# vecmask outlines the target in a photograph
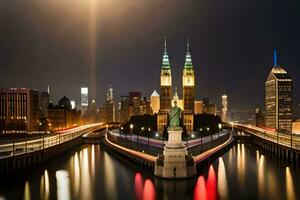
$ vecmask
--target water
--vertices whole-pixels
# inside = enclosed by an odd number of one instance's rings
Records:
[[[275,157],[267,153],[262,152],[255,147],[248,144],[238,144],[232,148],[221,157],[217,159],[214,163],[201,171],[196,178],[187,180],[173,181],[165,181],[154,178],[150,172],[140,171],[128,162],[121,161],[109,153],[101,149],[99,145],[85,145],[77,147],[52,159],[43,165],[29,170],[24,170],[10,177],[1,177],[0,182],[0,199],[85,199],[192,199],[295,199],[300,198],[300,172],[299,167],[280,161]]]

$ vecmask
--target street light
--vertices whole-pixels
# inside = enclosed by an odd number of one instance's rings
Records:
[[[219,134],[222,128],[222,124],[220,122],[218,125],[219,130],[218,134],[218,138],[219,138]]]
[[[131,138],[132,140],[133,132],[133,126],[134,128],[133,124],[130,124],[131,134]]]
[[[121,138],[121,134],[123,131],[123,127],[121,127],[120,130],[120,136]]]
[[[208,133],[210,130],[210,128],[208,127],[206,129]],[[211,142],[212,140],[212,133],[210,134],[211,136]]]
[[[148,131],[148,135],[147,133],[148,139],[148,154],[150,154],[150,150],[149,139],[151,131],[151,128],[149,126]]]

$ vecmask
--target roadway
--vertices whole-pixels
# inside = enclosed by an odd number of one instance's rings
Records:
[[[76,138],[80,137],[84,134],[98,129],[102,127],[102,128],[106,128],[105,127],[103,123],[97,123],[99,124],[95,124],[85,125],[62,131],[57,132],[52,134],[46,134],[39,136],[28,138],[23,138],[15,140],[11,139],[1,143],[0,146],[0,159],[28,153],[41,150],[57,145],[70,141]]]
[[[118,144],[131,149],[136,150],[143,152],[146,152],[151,155],[155,155],[162,154],[163,152],[163,148],[167,142],[167,140],[163,140],[158,138],[150,138],[149,136],[149,140],[148,142],[148,137],[140,136],[135,135],[137,134],[121,134],[118,130],[114,130],[109,132],[109,134],[113,135],[117,140],[113,142],[117,142]],[[229,136],[228,131],[221,131],[221,132],[213,134],[212,136],[207,136],[198,138],[194,138],[187,141],[183,141],[183,142],[187,147],[188,150],[190,154],[196,155],[201,153],[225,141]]]
[[[292,134],[288,134],[282,133],[275,131],[268,130],[258,127],[251,125],[246,125],[237,123],[233,123],[232,126],[232,128],[246,132],[252,134],[265,140],[267,140],[274,143],[297,150],[300,150],[300,135]]]

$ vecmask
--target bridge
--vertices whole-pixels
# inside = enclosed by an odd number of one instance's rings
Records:
[[[233,130],[237,130],[235,132],[235,137],[238,137],[242,135],[251,135],[251,142],[266,150],[267,150],[281,158],[286,159],[291,162],[300,162],[300,135],[295,134],[291,133],[290,134],[286,133],[282,133],[278,131],[273,131],[247,124],[233,123],[226,125]]]
[[[108,128],[104,123],[98,123],[94,124],[85,125],[57,132],[50,134],[43,134],[38,136],[25,138],[12,139],[1,141],[0,146],[0,174],[10,172],[23,167],[29,166],[33,164],[39,163],[48,159],[62,152],[75,145],[82,143],[83,139],[83,135],[102,129]]]

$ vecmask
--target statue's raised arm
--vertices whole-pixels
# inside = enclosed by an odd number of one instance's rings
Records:
[[[170,119],[170,127],[169,125],[168,130],[173,129],[171,130],[177,129],[181,129],[181,127],[179,126],[181,114],[181,109],[177,106],[177,102],[175,100],[174,103],[175,106],[171,108],[169,115]]]

